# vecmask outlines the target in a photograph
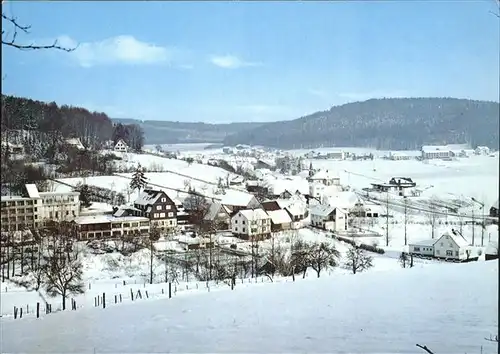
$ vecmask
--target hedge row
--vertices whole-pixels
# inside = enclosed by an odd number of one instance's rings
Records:
[[[349,244],[353,246],[358,247],[367,251],[376,253],[383,254],[385,253],[384,249],[376,247],[376,246],[364,244],[362,243],[358,245],[356,244],[354,240],[334,235],[334,238]]]

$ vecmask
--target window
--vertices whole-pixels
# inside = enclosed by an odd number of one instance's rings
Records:
[[[420,247],[414,247],[414,251],[419,252],[420,251]]]
[[[161,198],[161,202],[165,203],[166,202],[166,198]]]
[[[242,222],[243,226],[245,224],[245,220],[243,220]]]
[[[443,246],[445,244],[442,242],[441,241],[440,246]]]
[[[168,217],[173,217],[174,215],[174,213],[173,212],[169,212],[168,215]]]
[[[171,210],[171,205],[166,205],[166,210]]]
[[[157,205],[156,208],[158,210],[162,210],[162,205]]]
[[[238,220],[234,220],[234,223],[237,224],[238,222]]]
[[[238,231],[238,227],[235,227],[235,231],[237,232]]]
[[[165,213],[160,213],[160,218],[165,218]]]
[[[447,250],[446,252],[446,256],[453,256],[453,251],[451,250]]]
[[[436,250],[436,254],[439,255],[440,255],[440,251],[438,250]]]
[[[452,248],[453,248],[453,247],[452,243],[449,243],[449,247]]]
[[[242,232],[246,232],[246,229],[244,228],[243,227]]]
[[[459,252],[457,251],[455,251],[455,256],[458,257],[459,256]]]
[[[155,213],[153,214],[154,218],[158,218],[158,213]]]

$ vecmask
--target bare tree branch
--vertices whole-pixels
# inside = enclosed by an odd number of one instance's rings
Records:
[[[2,12],[2,20],[9,22],[13,29],[13,33],[9,39],[9,34],[6,30],[2,30],[2,45],[4,45],[22,50],[30,51],[31,50],[54,49],[70,52],[74,51],[78,46],[72,48],[64,47],[59,45],[56,39],[52,44],[48,45],[23,44],[16,42],[17,36],[19,32],[22,32],[28,34],[31,27],[30,25],[24,26],[18,23],[16,18],[9,16]]]
[[[434,352],[433,352],[426,346],[425,345],[423,346],[419,344],[416,344],[416,346],[424,350],[428,353],[430,354],[434,354]]]

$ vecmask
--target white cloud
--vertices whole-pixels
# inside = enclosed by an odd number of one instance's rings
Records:
[[[234,69],[244,67],[259,66],[263,64],[256,62],[248,62],[241,59],[236,56],[230,55],[225,55],[221,56],[217,55],[210,56],[210,61],[212,64],[222,68],[230,69]]]
[[[160,46],[150,43],[140,41],[132,36],[126,35],[122,35],[95,42],[88,42],[78,43],[73,39],[67,36],[62,36],[58,38],[58,44],[67,47],[77,47],[70,55],[82,66],[89,67],[99,65],[105,65],[121,63],[132,64],[142,64],[171,63],[174,58],[176,51],[175,49]]]

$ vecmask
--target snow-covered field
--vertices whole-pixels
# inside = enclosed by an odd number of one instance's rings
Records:
[[[494,261],[463,264],[446,264],[395,270],[389,275],[383,271],[354,275],[334,275],[322,278],[243,286],[237,285],[232,292],[228,286],[224,290],[138,302],[134,305],[113,305],[106,308],[90,308],[45,316],[42,321],[31,317],[21,320],[4,320],[1,327],[2,351],[38,353],[57,352],[71,353],[182,352],[196,353],[291,352],[380,353],[419,353],[416,343],[425,345],[437,353],[496,353],[496,345],[483,339],[498,332],[497,314],[498,263]]]
[[[385,245],[385,217],[360,226],[371,233],[368,237],[356,237],[357,242],[378,246],[387,250],[384,255],[372,254],[374,267],[364,273],[353,275],[341,267],[323,272],[319,280],[311,269],[305,279],[275,278],[271,285],[269,278],[239,279],[233,292],[226,283],[200,282],[191,277],[173,285],[173,298],[168,300],[168,284],[164,283],[165,264],[159,258],[154,261],[154,284],[148,285],[150,251],[142,250],[128,257],[115,253],[99,255],[86,254],[83,258],[86,293],[75,297],[78,311],[55,312],[36,320],[33,311],[37,303],[51,302],[56,310],[60,307],[60,298],[49,298],[42,292],[28,292],[10,282],[1,283],[2,351],[12,352],[282,352],[419,353],[416,343],[426,345],[437,353],[481,353],[494,353],[495,347],[483,338],[497,333],[497,311],[498,261],[455,264],[417,259],[413,269],[402,269],[397,259],[404,246],[403,213],[391,208],[389,247]],[[393,177],[411,177],[423,191],[422,198],[476,199],[485,202],[485,214],[498,198],[498,157],[474,156],[456,161],[390,161],[377,158],[371,161],[306,160],[316,169],[328,170],[341,177],[341,184],[350,186],[351,190],[332,197],[332,203],[349,203],[357,198],[355,193],[375,182],[386,182]],[[218,179],[228,179],[228,172],[220,168],[147,154],[123,154],[122,166],[159,166],[167,172],[145,173],[149,183],[165,187],[170,197],[183,198],[185,194],[173,190],[186,191],[190,187],[207,196],[221,197],[217,192]],[[288,244],[292,237],[306,241],[334,243],[341,254],[340,264],[344,261],[347,245],[332,239],[327,233],[305,228],[295,233],[291,230],[275,237],[277,244]],[[86,177],[85,183],[122,192],[131,202],[137,193],[129,190],[130,174],[123,173],[115,176]],[[425,213],[417,211],[408,216],[407,235],[409,242],[431,239],[432,229]],[[266,183],[279,193],[285,190],[305,192],[308,187],[306,179],[270,173],[265,177]],[[456,226],[457,217],[441,217],[434,227],[438,236]],[[218,244],[237,243],[239,251],[250,251],[251,244],[225,235],[218,235]],[[498,227],[491,225],[484,230],[484,247],[491,241],[498,241]],[[214,156],[218,149],[208,153],[199,148],[184,147],[181,154]],[[225,198],[238,198],[247,193],[239,187],[226,188]],[[219,155],[236,164],[249,164],[254,158]],[[178,249],[178,243],[161,241],[156,244],[157,250]],[[94,308],[95,300],[105,292],[107,309]],[[13,319],[13,306],[24,308],[23,319]],[[472,225],[464,225],[461,232],[471,242]],[[481,227],[474,228],[476,246],[481,246]],[[61,181],[74,186],[83,178],[66,178]],[[271,248],[269,240],[258,245],[262,253]],[[387,153],[364,149],[359,152],[381,156]],[[70,190],[69,186],[56,184],[56,191]],[[143,298],[131,300],[131,289],[136,299],[139,289]]]

